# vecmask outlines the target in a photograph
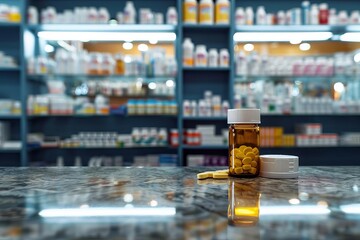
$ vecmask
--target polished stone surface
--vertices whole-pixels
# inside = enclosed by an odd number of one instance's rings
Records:
[[[142,239],[305,239],[360,239],[360,167],[301,167],[299,179],[269,179],[261,178],[249,179],[207,180],[197,181],[196,174],[209,168],[1,168],[0,199],[0,239]]]

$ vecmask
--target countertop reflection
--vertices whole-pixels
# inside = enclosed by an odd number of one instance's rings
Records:
[[[164,239],[328,239],[360,239],[360,167],[301,167],[299,179],[268,179],[259,177],[254,179],[196,180],[196,174],[212,168],[113,168],[0,168],[1,179],[0,188],[0,239]]]

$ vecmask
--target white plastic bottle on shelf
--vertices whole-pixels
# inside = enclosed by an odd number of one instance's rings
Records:
[[[235,15],[235,24],[238,26],[245,25],[246,21],[245,13],[244,8],[240,7],[239,6],[236,10]]]
[[[344,25],[348,24],[348,15],[346,11],[342,10],[343,11],[339,11],[338,16],[338,24],[340,25]]]
[[[199,6],[199,24],[213,24],[214,22],[214,10],[213,1],[211,0],[201,0]]]
[[[94,7],[90,7],[87,12],[87,23],[90,24],[96,24],[98,21],[98,12],[96,8]]]
[[[178,21],[178,17],[176,8],[174,7],[169,7],[167,11],[167,24],[176,25],[177,25]]]
[[[48,7],[46,12],[47,14],[46,13],[47,23],[53,24],[51,23],[56,23],[57,15],[57,13],[55,8],[51,6],[52,7]]]
[[[310,2],[308,1],[303,1],[301,5],[302,7],[302,24],[305,25],[309,25],[310,23]]]
[[[318,25],[319,23],[319,9],[317,4],[313,4],[311,5],[310,16],[310,24],[313,25]]]
[[[229,24],[230,22],[230,4],[229,0],[218,0],[216,1],[215,12],[215,20],[216,24]]]
[[[229,54],[228,50],[224,48],[225,49],[221,49],[220,52],[220,57],[219,62],[220,67],[228,67],[229,65]]]
[[[246,76],[247,74],[247,62],[245,53],[243,51],[239,51],[236,56],[236,75],[241,76]]]
[[[135,24],[136,22],[136,11],[134,5],[132,1],[127,1],[124,10],[124,23],[127,24]]]
[[[205,67],[207,66],[208,54],[205,45],[198,45],[196,46],[195,57],[195,66],[198,67]]]
[[[193,66],[194,62],[194,45],[191,40],[190,38],[185,38],[183,44],[183,65],[186,66]]]
[[[279,12],[278,10],[277,17],[277,24],[280,25],[285,25],[286,21],[286,16],[284,11],[280,10]]]
[[[110,18],[110,17],[109,13],[107,9],[103,7],[102,6],[99,10],[98,15],[98,23],[104,24],[108,23],[108,22]]]
[[[336,25],[338,21],[336,11],[336,9],[332,8],[331,10],[330,8],[329,15],[329,25]]]
[[[264,6],[260,6],[257,8],[256,15],[256,24],[259,25],[265,25],[266,23],[266,14]]]
[[[198,114],[198,109],[197,102],[195,100],[191,100],[193,101],[190,101],[190,112],[191,110],[190,116],[197,116]]]
[[[190,101],[188,100],[184,100],[183,103],[183,115],[186,116],[191,116]]]
[[[208,60],[208,66],[211,67],[218,67],[219,63],[219,59],[217,50],[213,48],[211,49],[209,49]]]
[[[184,1],[183,10],[183,22],[187,24],[196,24],[197,22],[197,1],[195,0],[186,0]]]
[[[38,11],[36,7],[34,6],[29,6],[28,11],[28,24],[38,24],[38,20],[39,16],[38,15]]]
[[[359,24],[360,22],[360,14],[358,10],[353,10],[355,11],[352,11],[350,16],[350,20],[349,24]]]
[[[227,116],[227,112],[230,107],[230,105],[228,101],[224,100],[222,104],[221,111],[221,116]]]
[[[246,25],[253,25],[254,19],[254,15],[253,8],[251,7],[246,7],[245,13],[245,17]]]
[[[157,141],[158,145],[164,146],[167,145],[168,141],[168,134],[166,129],[164,128],[160,128],[159,132],[158,133],[158,137]]]

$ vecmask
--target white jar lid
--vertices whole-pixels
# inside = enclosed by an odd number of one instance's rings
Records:
[[[260,124],[260,109],[228,109],[227,116],[227,120],[228,124],[244,124],[249,123]]]
[[[298,156],[288,155],[261,155],[260,158],[260,175],[261,177],[272,178],[297,178],[299,174],[299,158]]]

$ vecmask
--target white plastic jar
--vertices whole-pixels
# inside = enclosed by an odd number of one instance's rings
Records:
[[[220,52],[220,67],[228,67],[229,65],[229,53],[227,49],[221,49]]]
[[[208,54],[205,45],[198,45],[196,46],[195,57],[195,66],[198,67],[205,67],[207,66],[208,58]]]
[[[218,54],[219,55],[216,49],[212,48],[213,49],[209,49],[208,59],[208,63],[209,67],[218,67],[219,63],[219,58]]]

